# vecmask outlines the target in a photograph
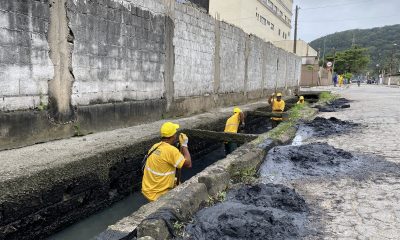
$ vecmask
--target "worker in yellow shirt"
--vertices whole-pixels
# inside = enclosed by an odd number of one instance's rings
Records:
[[[165,122],[161,128],[161,142],[154,144],[148,152],[146,162],[144,168],[144,173],[142,181],[142,193],[148,200],[153,201],[157,200],[161,196],[176,186],[176,169],[181,169],[182,167],[191,168],[192,164],[191,157],[188,148],[188,137],[182,133],[179,135],[180,151],[173,145],[177,139],[177,129],[179,129],[179,125],[171,122]]]
[[[286,101],[282,100],[282,95],[281,93],[277,93],[275,99],[275,94],[272,94],[268,100],[268,102],[272,107],[272,113],[280,113],[284,112],[285,108],[285,102]],[[283,119],[282,117],[273,117],[271,118],[272,122],[272,127],[276,127]]]
[[[339,87],[342,87],[343,86],[344,76],[343,75],[339,75]]]
[[[239,130],[239,126],[244,129],[245,123],[245,119],[244,114],[239,107],[235,107],[233,112],[234,112],[232,116],[227,120],[225,127],[224,132],[229,133],[237,133]],[[237,143],[233,142],[225,142],[225,150],[226,154],[229,154],[233,152],[237,147]]]
[[[300,96],[298,101],[297,104],[304,104],[305,103],[304,98],[304,96]]]

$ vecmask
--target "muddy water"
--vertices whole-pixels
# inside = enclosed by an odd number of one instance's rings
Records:
[[[85,240],[94,239],[98,234],[107,229],[108,226],[129,215],[137,210],[137,209],[148,201],[138,192],[133,194],[119,202],[106,209],[83,220],[48,238],[48,240]]]

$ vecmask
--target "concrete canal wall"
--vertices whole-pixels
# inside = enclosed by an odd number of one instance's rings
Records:
[[[180,116],[203,112],[217,107],[249,102],[263,97],[276,89],[289,90],[297,87],[300,75],[301,59],[254,36],[245,34],[241,29],[214,19],[206,13],[191,6],[179,4],[171,0],[106,0],[96,1],[74,0],[5,0],[0,2],[0,150],[88,133],[136,125],[145,122],[158,120],[168,116]]]

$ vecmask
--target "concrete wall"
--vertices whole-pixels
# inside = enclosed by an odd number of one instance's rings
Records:
[[[47,41],[47,34],[49,23],[49,5],[47,1],[22,1],[2,0],[0,3],[0,111],[31,109],[38,107],[40,104],[44,105],[48,105],[48,81],[53,78],[53,65],[49,57],[49,45]]]
[[[53,2],[32,0],[18,1],[7,0],[0,3],[0,66],[0,120],[0,149],[15,147],[81,134],[130,126],[171,116],[179,116],[202,112],[217,107],[242,103],[261,98],[276,88],[283,90],[296,87],[300,76],[301,59],[254,36],[246,34],[243,30],[215,19],[200,9],[170,0],[110,0],[96,1],[74,0],[58,0]],[[27,132],[32,133],[26,138]]]
[[[158,99],[162,98],[164,93],[164,86],[163,77],[165,58],[164,34],[165,22],[164,17],[155,15],[134,6],[120,4],[116,1],[87,2],[69,0],[68,5],[68,11],[69,25],[75,37],[72,58],[72,64],[75,80],[73,85],[72,100],[72,105],[88,105],[92,103],[103,103],[119,101]]]
[[[221,21],[220,28],[219,61],[220,70],[219,79],[219,87],[217,90],[218,93],[224,93],[239,92],[244,89],[245,72],[246,72],[245,66],[246,50],[246,42],[249,35],[246,34],[238,28]]]
[[[173,42],[175,49],[174,83],[174,96],[177,98],[181,97],[198,96],[213,93],[214,71],[214,56],[215,44],[214,21],[212,17],[199,11],[192,7],[180,4],[175,4],[175,17],[174,21],[175,27]]]

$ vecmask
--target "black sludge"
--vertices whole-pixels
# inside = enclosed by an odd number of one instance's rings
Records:
[[[314,106],[321,112],[335,112],[339,109],[348,108],[350,108],[350,100],[344,98],[340,98],[331,102],[324,106],[319,106],[321,105]]]
[[[313,121],[306,124],[306,126],[312,127],[314,131],[314,136],[326,136],[334,134],[344,133],[348,132],[356,127],[360,126],[360,124],[347,121],[343,121],[334,117],[332,117],[328,119],[320,117],[316,117]]]
[[[274,239],[297,239],[304,235],[305,231],[303,226],[306,218],[307,206],[303,198],[293,190],[282,185],[264,184],[259,184],[254,186],[244,186],[229,193],[227,201],[202,210],[197,213],[194,219],[194,223],[187,226],[186,231],[189,235],[188,239]]]
[[[335,148],[325,143],[313,143],[299,146],[281,146],[271,149],[267,156],[266,160],[260,168],[260,175],[269,182],[279,182],[292,179],[304,178],[307,176],[334,176],[337,174],[351,170],[359,164],[359,159],[350,153],[343,150]]]

